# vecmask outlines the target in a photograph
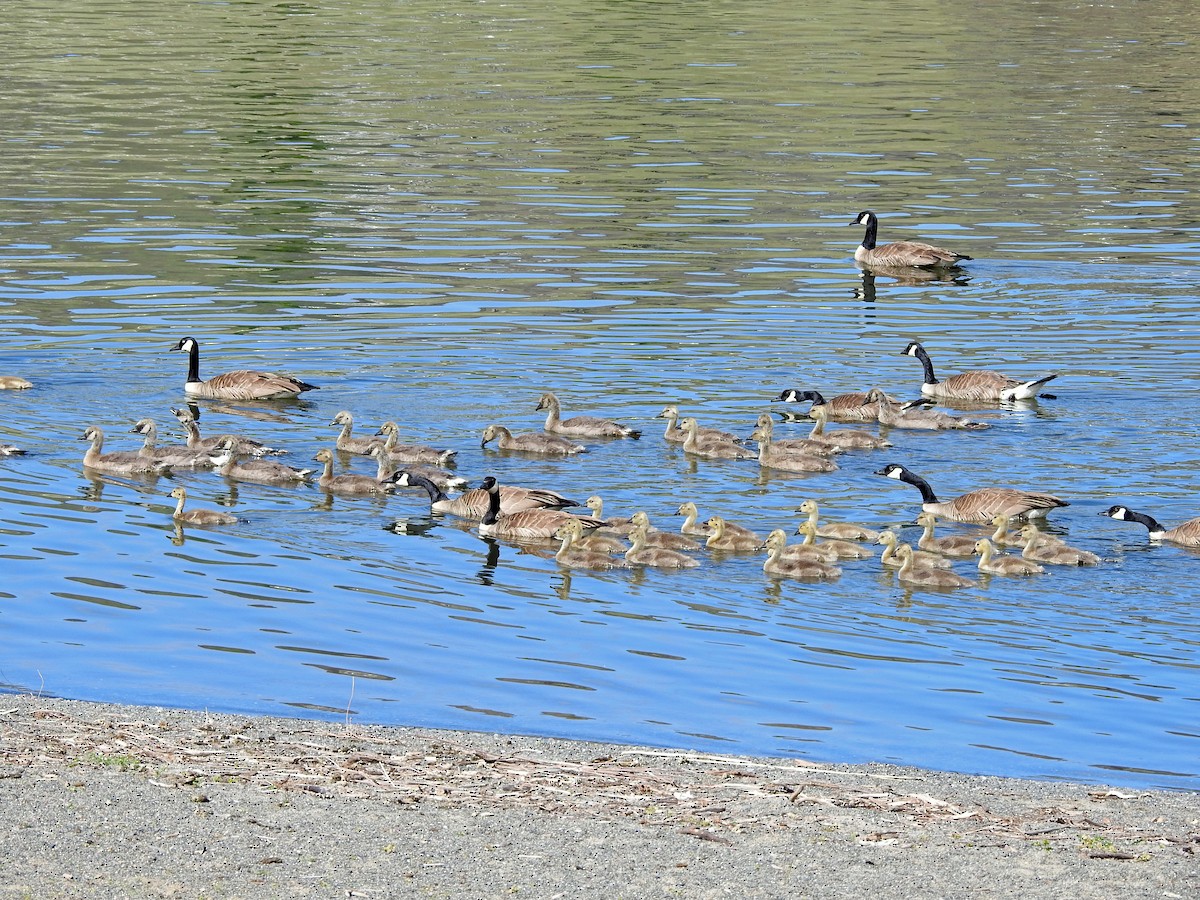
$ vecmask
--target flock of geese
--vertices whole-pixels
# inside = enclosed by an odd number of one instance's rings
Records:
[[[469,490],[465,480],[452,471],[455,450],[401,442],[398,424],[386,421],[373,437],[354,436],[351,412],[340,411],[329,424],[342,428],[332,446],[318,451],[315,468],[297,468],[270,458],[283,452],[242,435],[202,436],[195,415],[187,409],[171,409],[187,439],[184,444],[160,446],[155,422],[143,418],[129,430],[144,437],[140,450],[104,452],[104,432],[93,424],[79,438],[90,443],[82,462],[92,472],[117,476],[157,476],[176,469],[213,469],[226,479],[281,485],[313,483],[327,494],[376,497],[405,487],[426,493],[432,512],[476,521],[480,536],[556,545],[555,559],[566,568],[599,570],[638,567],[681,569],[699,566],[698,552],[766,553],[763,569],[767,576],[817,580],[838,578],[842,561],[875,556],[870,544],[882,545],[881,562],[896,569],[901,583],[933,589],[974,586],[975,582],[952,569],[952,560],[971,557],[978,571],[1003,577],[1043,574],[1047,565],[1096,565],[1097,555],[1071,547],[1034,524],[1067,502],[1048,493],[988,486],[941,501],[927,481],[901,464],[889,463],[874,473],[910,485],[920,493],[922,534],[913,548],[892,531],[877,532],[855,524],[822,522],[817,501],[805,500],[796,510],[806,516],[794,533],[803,539],[792,544],[783,528],[761,536],[744,526],[713,515],[702,523],[695,503],[683,503],[676,512],[685,518],[679,532],[656,530],[644,510],[624,519],[606,516],[599,494],[580,503],[551,490],[498,483],[491,475]],[[786,421],[812,420],[811,431],[804,437],[778,438],[771,413],[761,413],[748,440],[680,415],[676,406],[665,406],[659,416],[667,422],[663,437],[693,457],[757,461],[762,468],[814,474],[835,471],[840,453],[879,450],[892,446],[883,436],[852,425],[876,422],[891,429],[982,430],[991,426],[983,419],[927,408],[940,400],[982,405],[1037,398],[1054,373],[1026,381],[982,369],[939,380],[925,347],[913,341],[902,351],[922,364],[921,398],[900,403],[878,388],[826,398],[815,390],[785,389],[774,400],[786,404],[810,403],[803,413],[782,415]],[[557,396],[547,391],[535,405],[547,415],[541,432],[516,433],[498,422],[483,429],[480,445],[537,456],[564,457],[586,452],[585,440],[638,439],[642,432],[622,423],[585,414],[564,419]],[[256,401],[294,398],[318,387],[281,373],[239,370],[201,379],[198,341],[186,336],[169,349],[188,354],[185,394],[190,398]],[[867,229],[854,258],[863,266],[949,269],[972,257],[913,240],[877,245],[878,217],[866,210],[852,222]],[[1151,539],[1200,548],[1200,517],[1168,529],[1148,515],[1115,504],[1101,515],[1145,526]],[[175,486],[173,520],[182,525],[217,526],[237,524],[236,515],[215,509],[187,508],[187,489]],[[334,473],[335,451],[374,459],[376,474]],[[986,535],[937,536],[938,519],[989,527]],[[3,375],[0,389],[30,389],[29,380]],[[0,454],[20,455],[18,448],[3,446]],[[589,514],[569,511],[584,505]]]

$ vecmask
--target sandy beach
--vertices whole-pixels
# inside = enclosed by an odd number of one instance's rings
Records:
[[[844,766],[495,735],[239,716],[6,695],[0,703],[0,858],[5,859],[0,897],[123,897],[746,898],[969,897],[1188,898],[1200,895],[1200,799],[1196,795],[949,774],[888,766]]]

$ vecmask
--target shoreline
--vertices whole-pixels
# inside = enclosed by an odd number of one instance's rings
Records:
[[[945,773],[882,764],[854,765],[714,754],[551,739],[123,706],[10,694],[0,698],[0,856],[8,861],[0,897],[127,897],[429,896],[434,897],[975,897],[1188,897],[1200,895],[1200,794]]]

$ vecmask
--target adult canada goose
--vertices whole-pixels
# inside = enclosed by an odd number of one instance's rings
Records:
[[[556,531],[554,535],[562,541],[554,559],[561,565],[571,568],[602,570],[618,568],[628,568],[630,564],[625,558],[614,556],[607,552],[588,548],[582,545],[583,525],[577,518],[564,522]]]
[[[767,576],[809,579],[830,579],[839,577],[842,573],[840,568],[807,555],[787,555],[787,534],[781,529],[772,530],[759,548],[768,550],[768,555],[762,569]]]
[[[427,478],[444,491],[463,489],[469,484],[466,479],[450,471],[436,466],[413,462],[404,464],[403,467],[412,473]],[[383,445],[378,443],[367,455],[376,460],[377,466],[377,478],[382,481],[390,479],[397,469],[396,460],[388,455]]]
[[[878,218],[872,211],[863,211],[849,224],[865,226],[864,238],[855,251],[854,258],[860,264],[867,267],[904,267],[938,269],[951,268],[972,257],[954,251],[917,241],[899,241],[877,246]]]
[[[694,502],[688,501],[678,507],[675,515],[684,515],[685,519],[680,528],[680,533],[687,535],[699,535],[707,537],[710,533],[706,525],[698,524],[698,508]],[[759,538],[751,529],[728,520],[724,520],[726,533],[744,535],[754,539]]]
[[[486,476],[479,487],[489,494],[488,508],[479,526],[480,535],[522,540],[544,540],[553,539],[558,528],[572,518],[578,519],[586,530],[596,529],[604,524],[601,520],[587,516],[575,516],[562,510],[548,509],[529,509],[511,513],[501,512],[500,486],[493,476]]]
[[[899,568],[903,562],[899,555],[899,547],[909,545],[900,543],[897,534],[890,530],[881,531],[875,542],[884,545],[880,561],[884,566]],[[938,554],[918,550],[913,552],[910,547],[912,554],[914,566],[948,569],[952,566],[949,559]]]
[[[912,547],[907,544],[901,544],[897,550],[897,555],[901,562],[897,575],[898,580],[906,585],[939,589],[951,589],[976,586],[976,582],[948,569],[918,566],[915,563],[915,555]]]
[[[922,509],[939,517],[955,521],[981,524],[990,522],[998,515],[1031,518],[1045,517],[1053,508],[1069,506],[1068,502],[1048,494],[1009,488],[984,488],[972,491],[944,502],[938,500],[928,482],[899,464],[890,464],[873,473],[911,484],[921,492]]]
[[[774,421],[770,413],[764,412],[759,415],[756,421],[756,431],[760,431],[767,435],[770,440],[772,447],[782,450],[793,450],[806,452],[810,455],[829,457],[842,452],[842,448],[806,438],[790,438],[776,439],[774,435]]]
[[[632,565],[666,568],[691,568],[699,565],[697,560],[681,552],[660,547],[652,547],[647,545],[647,531],[645,526],[637,526],[630,533],[631,546],[625,553],[625,559]]]
[[[830,432],[826,431],[828,415],[824,405],[814,405],[810,411],[815,423],[809,437],[810,439],[846,449],[879,449],[893,446],[890,442],[883,438],[860,429],[841,428]]]
[[[741,534],[729,530],[726,522],[721,516],[711,516],[706,522],[708,536],[704,544],[707,549],[714,550],[736,552],[756,552],[762,543],[762,538],[753,534]]]
[[[917,547],[928,552],[955,557],[969,557],[975,555],[977,538],[959,535],[940,537],[935,537],[936,516],[930,512],[924,511],[918,515],[916,522],[924,528],[923,535],[917,540]]]
[[[979,555],[978,567],[980,571],[1003,576],[1025,576],[1046,573],[1044,567],[1028,559],[1007,555],[996,555],[994,545],[986,537],[977,541],[975,545],[975,550]]]
[[[254,400],[286,399],[296,397],[302,392],[318,389],[315,385],[309,384],[291,376],[277,373],[248,370],[237,370],[215,376],[207,380],[201,380],[199,373],[199,344],[193,337],[184,337],[170,350],[187,352],[189,357],[188,369],[184,392],[190,396],[213,399]]]
[[[835,539],[826,539],[816,543],[817,528],[815,524],[808,520],[801,522],[796,530],[796,534],[803,535],[805,539],[803,544],[814,546],[828,553],[836,554],[838,559],[859,559],[872,557],[875,553],[869,548],[853,542]]]
[[[708,458],[729,459],[757,459],[757,454],[742,445],[728,441],[700,437],[698,424],[692,416],[680,420],[680,428],[686,433],[686,438],[682,446],[684,451],[691,454]]]
[[[432,512],[476,520],[481,520],[486,513],[489,501],[489,494],[481,488],[468,490],[456,497],[449,497],[444,489],[433,480],[411,469],[403,468],[393,473],[388,480],[398,487],[413,487],[425,490],[429,497]],[[501,485],[500,490],[501,513],[511,513],[529,509],[557,509],[578,504],[553,491],[507,485]]]
[[[341,426],[341,430],[335,443],[336,448],[342,452],[361,455],[369,455],[371,448],[382,443],[377,437],[353,437],[352,432],[354,421],[352,414],[345,409],[337,413],[331,422],[331,426]]]
[[[25,379],[17,376],[0,376],[0,390],[7,389],[28,389],[33,387],[32,383]]]
[[[629,426],[613,421],[586,415],[576,416],[564,420],[560,419],[561,411],[559,400],[553,393],[545,392],[539,399],[536,410],[547,410],[547,416],[544,427],[544,431],[574,437],[628,437],[636,439],[640,437],[641,432]]]
[[[984,430],[991,426],[987,423],[978,421],[965,417],[954,416],[942,411],[924,408],[924,404],[932,401],[925,398],[901,403],[890,401],[877,388],[870,392],[878,398],[878,420],[880,424],[891,428],[925,430]]]
[[[804,500],[796,511],[807,515],[807,521],[813,524],[816,529],[815,535],[820,537],[856,541],[875,541],[880,533],[859,525],[850,523],[834,523],[818,524],[820,509],[818,502],[812,498]]]
[[[196,509],[184,510],[187,494],[186,489],[182,486],[177,486],[170,492],[170,496],[178,500],[172,518],[177,522],[198,525],[217,525],[236,524],[239,520],[237,516],[219,510],[202,508]]]
[[[796,448],[779,447],[773,443],[770,429],[758,427],[752,433],[749,438],[758,442],[758,460],[761,467],[784,471],[812,473],[817,472],[823,473],[838,470],[837,464],[827,457],[815,455],[808,451]]]
[[[385,436],[384,447],[389,457],[398,462],[413,462],[434,465],[441,467],[453,464],[457,451],[452,449],[441,449],[425,445],[403,443],[399,442],[399,426],[393,421],[386,421],[376,434]]]
[[[190,449],[185,446],[171,447],[157,447],[157,428],[152,419],[145,418],[138,421],[129,431],[144,435],[144,443],[138,454],[144,457],[174,468],[210,468],[212,464],[211,452]]]
[[[158,460],[147,458],[134,451],[122,451],[103,453],[104,434],[99,427],[89,426],[79,440],[91,441],[91,447],[84,453],[83,462],[85,467],[101,472],[117,475],[159,475],[169,470],[168,466]]]
[[[184,429],[187,435],[186,445],[190,450],[211,451],[218,451],[223,441],[232,440],[236,451],[245,455],[257,457],[286,454],[286,450],[268,447],[257,441],[243,436],[226,434],[207,438],[202,437],[195,417],[190,410],[171,407],[171,411]]]
[[[677,406],[667,405],[657,417],[667,419],[668,423],[664,433],[664,437],[668,442],[683,443],[687,438],[687,432],[677,426],[680,416]],[[709,427],[697,426],[697,434],[700,439],[724,440],[733,443],[742,443],[741,439],[729,432]]]
[[[1023,558],[1037,562],[1055,565],[1072,565],[1076,566],[1097,565],[1100,561],[1099,556],[1091,552],[1071,547],[1061,542],[1047,543],[1042,540],[1043,534],[1032,524],[1027,524],[1021,529],[1021,534],[1025,541],[1021,554]]]
[[[659,531],[653,527],[647,513],[642,510],[635,512],[630,521],[631,529],[644,526],[646,531],[646,545],[652,547],[658,547],[685,552],[694,552],[701,549],[701,545],[681,533]]]
[[[1200,546],[1200,517],[1194,518],[1172,528],[1168,529],[1151,516],[1134,511],[1123,505],[1115,505],[1098,514],[1122,521],[1130,521],[1138,523],[1146,527],[1151,540],[1172,542],[1183,546],[1196,547]]]
[[[213,458],[213,465],[221,476],[238,481],[245,481],[264,484],[298,484],[308,480],[314,470],[293,468],[271,460],[256,458],[247,458],[236,446],[235,440],[229,437],[225,437]]]
[[[484,447],[494,439],[500,449],[517,451],[542,455],[565,456],[585,452],[587,447],[566,439],[552,435],[533,433],[523,433],[515,435],[505,426],[494,424],[488,426],[483,433],[480,446]]]
[[[837,395],[827,401],[819,391],[795,389],[784,389],[774,402],[798,403],[811,401],[812,406],[806,415],[815,418],[811,412],[818,407],[824,407],[830,421],[844,422],[862,422],[875,421],[878,415],[877,402],[869,399],[870,392],[853,392]]]
[[[323,470],[317,481],[317,486],[327,493],[354,495],[383,494],[395,487],[393,483],[377,478],[359,474],[348,473],[333,475],[334,453],[330,448],[321,448],[314,458],[323,465]]]
[[[915,357],[921,361],[923,368],[922,394],[931,398],[983,402],[1008,401],[1035,398],[1043,385],[1057,377],[1056,373],[1027,381],[1020,381],[998,372],[983,370],[974,370],[955,375],[943,381],[937,380],[930,357],[919,342],[912,341],[906,347],[902,354]]]

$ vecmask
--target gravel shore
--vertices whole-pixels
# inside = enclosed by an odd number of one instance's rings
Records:
[[[0,703],[0,897],[185,898],[332,897],[527,898],[977,898],[1189,898],[1200,896],[1200,799],[1195,795],[938,773],[890,766],[817,765],[798,760],[734,757],[523,737],[248,717],[5,695]]]

